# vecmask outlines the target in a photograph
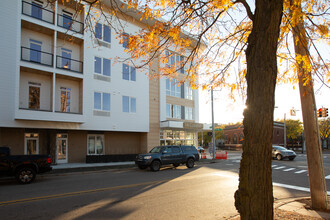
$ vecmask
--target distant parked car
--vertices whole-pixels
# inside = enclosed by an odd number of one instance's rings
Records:
[[[162,165],[166,165],[173,164],[174,168],[181,164],[185,164],[189,168],[193,168],[195,161],[199,161],[199,154],[197,150],[194,146],[173,146],[158,146],[153,148],[149,153],[145,154],[139,154],[135,160],[135,164],[141,169],[145,169],[148,167],[150,167],[152,171],[158,171]]]
[[[204,151],[205,149],[203,147],[199,146],[198,145],[197,149],[199,153],[205,152]]]
[[[288,158],[290,160],[294,160],[296,156],[296,153],[293,151],[281,146],[273,146],[272,156],[278,160],[283,160],[281,159]]]

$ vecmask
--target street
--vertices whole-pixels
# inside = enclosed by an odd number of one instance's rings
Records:
[[[0,211],[2,219],[174,219],[227,219],[237,214],[234,204],[234,194],[238,185],[238,172],[241,152],[229,152],[227,160],[222,160],[215,163],[199,163],[191,170],[182,165],[177,168],[165,167],[158,172],[153,172],[136,168],[103,170],[97,171],[39,175],[34,183],[27,185],[18,185],[14,179],[0,179]],[[297,197],[309,196],[306,155],[299,153],[294,161],[285,160],[279,161],[273,160],[273,173],[274,195],[275,200],[279,200]],[[330,155],[324,154],[325,177],[330,175]],[[326,179],[327,185],[329,190],[330,180]]]

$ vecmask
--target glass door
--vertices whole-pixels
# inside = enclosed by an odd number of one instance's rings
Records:
[[[66,163],[68,162],[67,157],[68,138],[68,135],[66,134],[57,134],[57,141],[56,139],[57,147],[57,163]]]

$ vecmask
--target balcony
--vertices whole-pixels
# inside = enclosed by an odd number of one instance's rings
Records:
[[[52,67],[53,65],[53,54],[35,49],[25,47],[21,47],[21,59],[22,61],[26,61]]]
[[[56,68],[61,69],[68,70],[79,73],[83,73],[83,62],[73,59],[69,58],[71,57],[60,56],[56,56]]]
[[[52,24],[54,24],[55,16],[54,12],[43,7],[42,5],[35,2],[31,3],[24,1],[22,1],[22,14],[23,14],[30,17]]]
[[[76,20],[72,19],[72,16],[64,14],[62,15],[58,14],[57,17],[58,15],[57,25],[68,30],[70,30],[77,33],[83,34],[84,32],[84,25],[83,23]]]

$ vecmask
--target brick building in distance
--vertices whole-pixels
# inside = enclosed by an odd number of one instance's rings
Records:
[[[241,148],[244,139],[244,135],[243,131],[244,129],[243,124],[235,124],[237,125],[232,125],[224,127],[225,147],[228,148]],[[274,122],[273,137],[273,142],[271,142],[275,145],[284,145],[284,123],[278,122]]]

